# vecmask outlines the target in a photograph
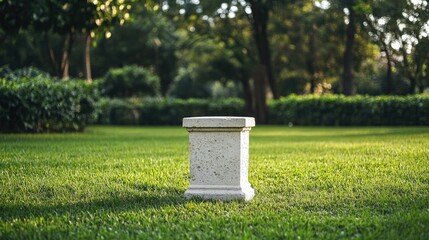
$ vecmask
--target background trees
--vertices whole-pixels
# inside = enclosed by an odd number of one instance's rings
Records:
[[[51,68],[49,72],[66,80],[69,76],[70,56],[72,52],[76,39],[84,35],[85,49],[85,75],[88,80],[91,80],[90,57],[90,51],[91,39],[95,37],[97,33],[101,34],[105,33],[108,39],[111,35],[108,29],[117,23],[123,24],[130,17],[128,12],[132,7],[123,0],[91,0],[86,1],[76,0],[69,1],[47,0],[35,1],[19,0],[17,1],[5,0],[0,3],[1,26],[5,37],[16,33],[20,34],[25,30],[30,33],[37,35],[28,40],[38,42],[36,48],[46,49],[45,53],[40,55],[40,61],[44,61],[49,60]],[[11,62],[6,59],[4,65]],[[60,37],[59,43],[51,43],[57,41]],[[20,48],[20,45],[16,45],[15,48]],[[20,65],[20,62],[14,64]]]
[[[364,94],[408,94],[425,91],[428,85],[429,65],[428,49],[429,9],[427,0],[398,0],[392,1],[352,0],[313,0],[287,1],[265,0],[219,0],[209,1],[187,0],[139,0],[129,1],[122,0],[60,1],[54,0],[32,1],[21,0],[17,1],[1,0],[0,5],[0,65],[6,65],[13,69],[29,66],[34,66],[61,78],[74,77],[90,79],[103,77],[109,69],[135,65],[145,68],[160,79],[160,91],[163,96],[190,98],[195,97],[214,97],[237,96],[245,99],[247,114],[256,116],[262,122],[266,121],[266,100],[292,94],[323,93]]]

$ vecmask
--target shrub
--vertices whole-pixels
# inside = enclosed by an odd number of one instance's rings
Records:
[[[205,99],[174,99],[152,98],[134,98],[130,99],[103,99],[101,106],[102,112],[97,123],[106,124],[132,124],[153,125],[180,125],[183,117],[200,116],[232,115],[239,116],[244,115],[244,102],[240,99],[213,100]]]
[[[376,97],[364,96],[348,97],[337,95],[329,96],[292,96],[268,102],[269,124],[290,124],[306,126],[364,126],[397,125],[429,125],[429,95],[420,95],[400,97],[396,96],[380,96]],[[135,98],[131,99],[103,99],[102,112],[98,122],[105,124],[131,124],[154,125],[181,125],[182,118],[193,116],[241,116],[245,114],[243,100],[234,98],[221,100],[203,99],[188,99]]]
[[[269,120],[271,124],[285,124],[323,126],[357,126],[404,125],[429,125],[429,95],[399,96],[379,96],[375,97],[365,96],[361,96],[347,97],[339,95],[333,95],[331,96],[292,96],[275,101],[269,102]]]
[[[130,100],[122,99],[114,99],[104,98],[100,100],[99,105],[101,112],[98,119],[98,123],[102,124],[125,125],[135,125],[139,123],[140,114],[140,110],[139,105],[134,102]]]
[[[189,99],[185,100],[181,99],[155,99],[151,101],[145,101],[142,106],[140,123],[152,125],[157,124],[176,125],[181,124],[182,118],[196,116],[229,116],[239,116],[244,114],[244,102],[239,99],[213,100],[211,99]]]
[[[6,66],[2,66],[4,67],[0,67],[0,78],[4,78],[8,80],[18,80],[25,77],[28,78],[37,78],[35,77],[49,78],[49,74],[38,69],[34,67],[30,67],[13,70]]]
[[[63,131],[79,131],[83,130],[87,123],[97,115],[96,103],[98,100],[98,92],[94,86],[81,81],[72,81],[62,82],[43,77],[29,78],[23,78],[12,80],[0,79],[0,132],[40,132]]]
[[[118,68],[109,70],[101,84],[105,94],[109,97],[116,98],[141,97],[146,96],[156,96],[160,94],[160,82],[159,78],[148,71],[147,69],[133,65],[131,66],[127,66],[122,68]]]
[[[188,99],[193,98],[208,98],[211,96],[210,85],[206,82],[202,82],[197,80],[189,70],[182,70],[178,74],[178,75],[170,87],[168,91],[168,95],[174,98]]]

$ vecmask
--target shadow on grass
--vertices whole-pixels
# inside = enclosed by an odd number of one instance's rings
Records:
[[[113,192],[109,193],[107,198],[76,202],[68,202],[52,204],[53,203],[29,204],[24,203],[13,205],[0,205],[0,220],[5,221],[16,219],[22,219],[54,216],[73,215],[78,215],[84,213],[94,213],[101,212],[116,213],[132,211],[138,211],[148,209],[155,209],[167,206],[178,206],[190,201],[198,202],[202,200],[188,200],[184,197],[183,190],[167,187],[161,187],[145,184],[134,185],[130,186],[139,192]]]

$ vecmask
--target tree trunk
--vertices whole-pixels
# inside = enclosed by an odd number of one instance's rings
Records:
[[[69,60],[73,42],[73,29],[71,29],[69,33],[65,36],[65,39],[63,45],[61,62],[60,69],[61,75],[63,80],[65,80],[69,79]]]
[[[70,35],[66,35],[63,44],[61,61],[60,68],[61,77],[64,79],[68,79],[69,76],[68,71],[69,66],[68,63],[68,47],[70,43]]]
[[[310,56],[307,60],[307,69],[310,76],[310,91],[313,95],[314,94],[317,82],[316,75],[315,65],[314,63],[316,48],[316,42],[315,38],[316,30],[316,26],[314,25],[313,24],[311,33],[309,35],[309,52]]]
[[[423,93],[424,91],[424,86],[422,76],[423,75],[422,72],[423,63],[421,61],[415,60],[416,69],[414,74],[416,81],[416,86],[418,90],[418,93]]]
[[[386,85],[385,94],[387,94],[388,95],[393,93],[392,75],[392,62],[390,54],[388,49],[387,46],[383,40],[383,45],[385,49],[386,56],[387,62],[386,79]]]
[[[404,43],[402,41],[402,46],[400,49],[401,53],[402,53],[404,69],[405,69],[407,75],[410,82],[409,94],[413,94],[415,93],[416,85],[416,80],[415,76],[413,76],[408,59],[407,53],[404,47]]]
[[[58,69],[58,65],[57,60],[56,60],[54,51],[51,45],[49,40],[48,31],[44,31],[44,41],[46,45],[46,50],[49,57],[49,61],[51,66],[52,72],[54,75],[60,77]]]
[[[245,112],[246,116],[255,116],[253,106],[254,105],[252,96],[254,95],[250,84],[249,79],[246,75],[243,75],[241,82],[243,87],[243,91],[245,103]]]
[[[415,89],[417,84],[416,83],[416,78],[412,76],[409,76],[410,84],[409,94],[415,94]]]
[[[244,97],[245,105],[245,112],[246,116],[255,116],[254,113],[255,112],[253,108],[254,104],[253,93],[254,92],[254,88],[252,88],[251,83],[249,78],[249,74],[248,69],[244,68],[242,68],[240,76],[240,80],[242,84]]]
[[[260,61],[261,64],[265,66],[266,74],[274,100],[279,98],[279,94],[277,90],[276,81],[273,73],[271,59],[271,52],[269,46],[268,36],[267,29],[269,17],[269,9],[259,0],[250,1],[251,5],[252,15],[251,21],[252,25],[253,36],[256,43]]]
[[[259,124],[264,124],[268,123],[268,114],[266,100],[266,82],[267,78],[266,73],[266,68],[263,64],[258,64],[253,67],[252,76],[253,82],[254,84],[253,89],[254,97],[253,95],[254,103],[254,107],[253,107],[256,120]]]
[[[86,81],[88,82],[92,82],[91,62],[90,55],[91,40],[92,40],[89,30],[86,34],[85,41],[85,73]]]
[[[429,76],[429,67],[426,67],[426,73],[424,70],[424,62],[419,62],[419,66],[418,71],[419,71],[418,78],[418,91],[420,94],[424,93],[425,89],[426,86],[425,81],[427,81]]]
[[[425,87],[423,83],[423,81],[420,82],[422,83],[418,85],[418,92],[421,94],[423,94],[425,89]]]
[[[353,65],[353,50],[355,38],[356,30],[356,16],[353,7],[349,7],[349,22],[347,26],[346,41],[346,48],[344,54],[343,67],[342,86],[343,94],[349,96],[353,94],[353,75],[352,71]]]

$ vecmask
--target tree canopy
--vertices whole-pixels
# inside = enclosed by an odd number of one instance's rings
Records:
[[[349,0],[345,1],[333,0],[218,0],[210,1],[188,0],[75,0],[71,1],[45,0],[38,1],[20,0],[0,0],[0,64],[15,68],[34,66],[62,78],[73,77],[99,78],[104,76],[109,69],[132,65],[142,66],[159,77],[163,96],[188,97],[210,97],[219,96],[219,88],[235,88],[229,93],[245,99],[247,112],[265,121],[267,99],[294,94],[312,94],[342,93],[346,95],[359,94],[408,94],[425,92],[429,84],[429,9],[427,0]]]

